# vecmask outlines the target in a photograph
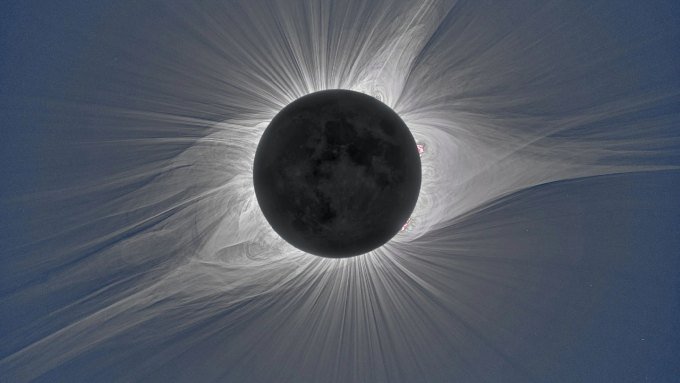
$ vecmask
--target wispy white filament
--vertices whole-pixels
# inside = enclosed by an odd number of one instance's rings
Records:
[[[49,309],[44,317],[13,332],[22,340],[0,362],[0,375],[28,381],[74,361],[89,365],[88,372],[126,364],[126,345],[149,350],[146,361],[119,373],[115,380],[140,379],[169,364],[187,364],[197,380],[246,381],[416,381],[419,372],[430,371],[438,382],[455,375],[475,379],[488,373],[473,363],[479,354],[493,354],[498,366],[512,366],[518,377],[532,375],[509,355],[526,346],[509,330],[535,307],[523,298],[554,294],[562,285],[529,270],[524,276],[514,262],[533,262],[499,240],[485,242],[492,229],[480,229],[468,218],[503,197],[545,183],[588,176],[674,167],[665,148],[680,144],[679,136],[666,134],[678,121],[677,113],[647,116],[646,112],[678,99],[678,93],[667,89],[639,89],[634,66],[621,66],[643,41],[617,42],[580,7],[553,2],[520,6],[522,15],[498,10],[512,5],[445,1],[321,1],[231,2],[207,8],[185,5],[164,6],[159,17],[167,19],[130,46],[113,37],[112,44],[124,60],[119,71],[133,78],[122,87],[137,90],[118,103],[116,84],[83,92],[105,102],[74,101],[67,105],[54,102],[55,120],[62,115],[82,122],[83,131],[100,128],[117,132],[106,138],[74,137],[73,144],[114,152],[118,146],[138,156],[121,159],[120,167],[66,187],[27,197],[29,205],[62,201],[71,211],[42,210],[45,219],[59,220],[60,228],[35,240],[30,256],[14,266],[19,276],[39,271],[47,277],[18,287],[5,300],[12,302],[38,301],[46,294],[78,297]],[[402,117],[418,142],[424,144],[422,189],[409,229],[375,252],[350,259],[324,259],[305,254],[282,241],[263,219],[253,193],[251,166],[260,135],[278,110],[304,94],[334,87],[361,91],[382,100]],[[503,217],[488,226],[522,223],[522,217]],[[577,261],[573,258],[547,259],[567,266]],[[457,224],[454,235],[437,231]]]

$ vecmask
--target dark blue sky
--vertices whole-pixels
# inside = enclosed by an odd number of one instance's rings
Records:
[[[431,258],[451,256],[466,233],[484,233],[484,238],[464,243],[473,249],[468,256],[501,257],[510,254],[509,268],[526,277],[526,290],[515,291],[518,306],[528,305],[528,311],[495,312],[494,320],[514,331],[524,341],[503,358],[486,358],[488,348],[505,355],[500,335],[482,333],[468,344],[479,353],[469,355],[470,371],[457,370],[458,364],[435,364],[453,350],[440,343],[432,344],[433,357],[421,355],[425,366],[435,366],[426,377],[405,368],[403,377],[425,381],[650,382],[680,382],[680,171],[669,169],[553,182],[524,189],[474,210],[466,220],[453,222],[418,240],[424,245],[441,250]],[[78,319],[78,315],[94,311],[138,280],[119,270],[58,292],[47,289],[37,296],[33,291],[72,263],[50,265],[50,252],[65,251],[106,231],[125,226],[129,218],[116,217],[63,234],[62,227],[75,227],[70,220],[81,212],[111,202],[149,181],[76,199],[57,199],[58,190],[90,181],[103,184],[110,174],[174,156],[187,146],[181,142],[141,158],[129,147],[85,148],[71,145],[75,142],[121,138],[145,138],[159,133],[150,125],[144,131],[102,129],[119,123],[93,113],[83,118],[71,105],[86,102],[149,109],[173,103],[191,108],[193,94],[180,94],[172,100],[146,101],[148,89],[137,89],[136,80],[112,84],[125,77],[125,44],[142,47],[135,35],[163,24],[162,6],[152,2],[109,5],[70,1],[3,1],[0,10],[0,254],[0,362],[44,336]],[[629,49],[619,67],[597,69],[631,71],[627,85],[641,95],[667,95],[643,110],[611,117],[614,122],[672,120],[674,125],[629,135],[624,164],[680,166],[680,4],[676,1],[580,1],[572,4],[582,4],[609,40]],[[271,367],[265,345],[261,354],[243,358],[229,346],[233,340],[257,335],[260,313],[251,317],[254,328],[237,327],[211,328],[242,309],[238,307],[192,329],[197,335],[212,334],[204,343],[193,344],[191,352],[150,367],[139,362],[163,347],[172,348],[182,343],[182,334],[170,333],[161,342],[137,343],[129,341],[153,332],[151,326],[131,330],[119,344],[114,339],[51,368],[38,381],[117,381],[133,378],[156,382],[170,377],[188,381],[199,371],[216,369],[221,360],[209,354],[218,348],[231,350],[220,367],[247,381],[266,380],[260,371]],[[488,2],[488,12],[476,20],[492,27],[494,17],[520,21],[532,6],[531,1],[517,7],[505,2]],[[148,228],[143,227],[82,252],[74,252],[73,265]],[[555,109],[567,113],[584,99],[546,98],[534,113]],[[422,55],[446,42],[451,25],[466,14],[451,13]],[[211,105],[194,116],[219,122],[231,114]],[[78,302],[104,286],[114,286],[97,301],[79,311]],[[273,309],[292,298],[286,290],[260,299]],[[14,365],[0,364],[0,380],[22,381]],[[607,50],[607,45],[585,41],[564,46]],[[607,133],[614,123],[587,126],[589,134]],[[657,139],[652,148],[639,149],[634,144],[652,136]],[[584,133],[576,129],[560,133],[561,140]],[[74,310],[54,320],[49,315],[67,307]],[[141,274],[157,265],[152,260],[135,271]],[[203,131],[196,129],[182,133],[189,138],[200,137]],[[576,88],[599,79],[593,78],[574,83]],[[546,289],[531,290],[529,282]],[[205,373],[206,379],[225,375]],[[558,20],[561,13],[554,11],[550,16]],[[95,372],[87,366],[104,366]],[[140,58],[149,52],[136,51]],[[95,92],[100,86],[109,92]]]

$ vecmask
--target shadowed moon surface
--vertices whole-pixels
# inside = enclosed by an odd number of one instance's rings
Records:
[[[289,104],[276,115],[265,131],[258,145],[253,166],[255,193],[262,212],[273,229],[285,240],[300,250],[320,256],[338,258],[363,254],[379,247],[388,241],[399,231],[414,210],[421,184],[421,164],[415,141],[406,125],[394,111],[373,97],[349,90],[327,90],[306,95]]]

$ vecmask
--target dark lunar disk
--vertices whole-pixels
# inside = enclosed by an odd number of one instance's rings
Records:
[[[257,199],[263,213],[274,230],[285,240],[297,248],[315,255],[335,258],[355,256],[378,248],[398,233],[414,209],[421,185],[421,164],[415,141],[406,125],[394,111],[374,98],[361,93],[345,90],[328,90],[310,94],[296,100],[280,111],[270,123],[259,142],[254,161],[254,186]]]

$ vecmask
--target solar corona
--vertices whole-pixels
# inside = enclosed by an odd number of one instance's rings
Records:
[[[678,380],[680,284],[680,168],[680,9],[676,0],[515,0],[291,0],[139,1],[129,2],[0,2],[0,382],[448,383],[453,382],[670,382]]]

